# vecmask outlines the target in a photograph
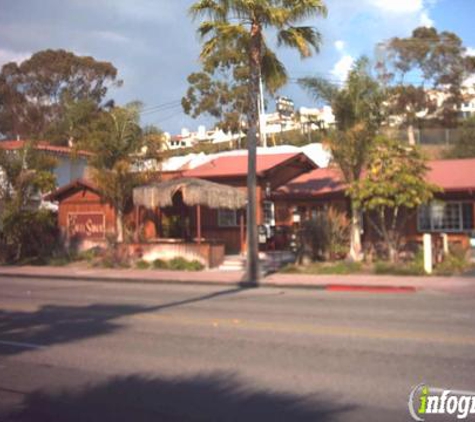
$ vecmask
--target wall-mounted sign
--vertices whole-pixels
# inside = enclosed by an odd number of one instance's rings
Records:
[[[105,217],[103,213],[68,213],[68,237],[78,237],[90,239],[105,239]]]

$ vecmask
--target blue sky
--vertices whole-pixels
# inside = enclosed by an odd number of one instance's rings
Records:
[[[63,48],[81,55],[91,55],[98,59],[110,61],[118,68],[120,77],[124,82],[124,86],[110,94],[120,103],[140,99],[148,108],[167,103],[167,107],[144,115],[143,122],[156,124],[166,131],[176,133],[184,126],[194,130],[200,123],[211,124],[207,118],[194,120],[183,114],[178,103],[187,88],[186,78],[188,74],[199,69],[199,42],[195,32],[196,25],[190,21],[187,11],[193,0],[0,0],[0,64],[13,60],[19,61],[42,49],[51,48]],[[353,60],[363,54],[373,56],[375,44],[393,36],[407,36],[418,25],[434,25],[437,29],[454,31],[462,38],[466,46],[475,50],[475,34],[473,30],[473,19],[475,15],[475,0],[326,0],[329,11],[327,19],[316,19],[312,22],[323,34],[324,43],[320,54],[303,61],[293,52],[282,48],[279,53],[292,78],[316,74],[336,80],[343,80]],[[295,84],[290,84],[280,92],[294,99],[297,106],[312,106],[312,100]]]

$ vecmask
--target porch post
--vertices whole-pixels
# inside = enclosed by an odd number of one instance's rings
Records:
[[[244,213],[241,209],[240,214],[240,235],[241,251],[241,255],[244,254],[245,240],[244,218]]]
[[[140,215],[140,206],[135,206],[134,210],[135,216],[135,227],[134,240],[137,244],[139,241],[139,233]]]
[[[201,243],[201,238],[202,234],[201,233],[201,206],[199,205],[196,206],[197,218],[197,231],[198,245],[202,244]]]
[[[159,207],[158,206],[155,210],[155,215],[159,216],[158,217],[158,233],[155,233],[158,239],[161,239],[163,236],[162,213],[162,209]]]

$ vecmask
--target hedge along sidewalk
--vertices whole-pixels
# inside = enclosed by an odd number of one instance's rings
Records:
[[[263,278],[261,285],[265,287],[321,289],[340,291],[345,290],[352,291],[356,290],[367,291],[396,291],[406,292],[427,290],[475,294],[475,277],[435,277],[368,275],[315,275],[283,274],[276,273]],[[6,266],[0,268],[0,276],[5,277],[89,281],[106,281],[139,283],[190,284],[234,286],[242,285],[245,280],[244,272],[207,271],[195,272],[158,270],[74,268],[68,267]]]

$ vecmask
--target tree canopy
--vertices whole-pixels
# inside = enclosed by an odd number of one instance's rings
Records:
[[[463,45],[462,41],[455,33],[447,31],[438,32],[436,28],[419,27],[415,29],[409,37],[403,38],[393,37],[389,42],[380,44],[383,53],[378,66],[383,80],[387,83],[390,96],[388,103],[391,113],[402,116],[406,125],[411,126],[416,122],[420,113],[425,114],[427,118],[437,119],[447,126],[452,126],[456,124],[458,111],[463,101],[463,85],[469,75],[475,73],[475,57],[467,54],[467,48]],[[439,99],[437,93],[443,94]]]
[[[117,69],[109,62],[98,61],[91,57],[78,56],[65,50],[44,50],[34,54],[28,59],[19,64],[12,62],[4,65],[0,73],[0,133],[5,137],[12,138],[19,136],[23,138],[34,139],[44,138],[53,134],[66,140],[76,126],[68,117],[68,112],[73,108],[82,107],[83,111],[87,108],[87,116],[100,107],[105,98],[109,87],[113,85],[121,85],[117,78]]]
[[[359,208],[363,209],[372,228],[385,244],[391,261],[396,260],[399,243],[407,221],[411,214],[417,207],[430,201],[438,188],[426,181],[426,176],[428,169],[425,158],[417,147],[403,144],[397,140],[378,136],[371,147],[367,169],[364,177],[352,184],[349,189],[351,196]]]

